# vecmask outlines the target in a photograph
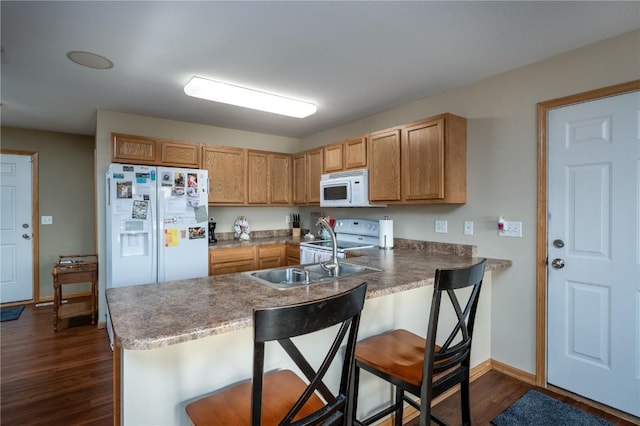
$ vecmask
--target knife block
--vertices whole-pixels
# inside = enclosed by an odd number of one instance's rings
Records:
[[[292,228],[292,236],[297,237],[299,237],[301,235],[301,231],[300,228]]]

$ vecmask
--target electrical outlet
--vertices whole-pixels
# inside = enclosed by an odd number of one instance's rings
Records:
[[[522,222],[505,221],[503,225],[503,229],[498,231],[498,235],[502,237],[515,237],[522,238]]]
[[[436,220],[435,223],[435,232],[438,233],[447,233],[447,220]]]
[[[290,224],[291,220],[291,216],[288,214],[286,215],[285,216],[285,222],[286,224]]]
[[[470,236],[474,234],[474,222],[472,221],[465,221],[463,231],[464,235],[470,235]]]
[[[53,219],[52,216],[41,216],[41,224],[45,225],[49,225],[53,223]]]

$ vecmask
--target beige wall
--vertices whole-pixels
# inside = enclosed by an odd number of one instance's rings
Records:
[[[83,136],[41,131],[2,127],[1,132],[1,149],[25,150],[38,152],[39,168],[39,215],[53,216],[53,225],[39,225],[39,291],[41,299],[52,299],[53,291],[51,270],[59,255],[91,253],[95,252],[94,188],[94,138],[90,136]],[[83,285],[69,291],[78,291],[89,286]]]
[[[382,209],[334,210],[324,209],[325,213],[338,217],[350,216],[378,218],[388,214],[394,221],[396,237],[435,241],[475,244],[481,256],[511,259],[514,267],[494,274],[492,298],[492,358],[531,373],[535,373],[535,309],[536,189],[537,160],[536,155],[536,103],[640,78],[640,31],[635,31],[569,53],[407,105],[305,138],[301,142],[307,148],[445,112],[461,115],[468,118],[468,202],[462,206],[407,206]],[[508,220],[523,221],[523,238],[501,238],[497,236],[496,223],[498,216],[503,216]],[[434,233],[434,219],[447,219],[449,231],[447,235]],[[467,219],[475,222],[475,236],[463,236],[463,223]]]

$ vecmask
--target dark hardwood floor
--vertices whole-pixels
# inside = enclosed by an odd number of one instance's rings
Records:
[[[0,424],[5,425],[113,425],[112,378],[112,355],[106,330],[91,326],[89,321],[72,320],[71,328],[57,332],[53,331],[53,308],[26,306],[18,320],[0,323]],[[88,324],[75,326],[72,322]]]
[[[112,376],[112,353],[110,349],[106,330],[87,325],[75,325],[65,330],[53,332],[52,307],[40,307],[26,306],[19,320],[0,323],[1,345],[0,372],[0,424],[5,425],[113,425]],[[475,425],[486,425],[533,386],[492,370],[471,384],[472,413]],[[455,394],[435,407],[434,412],[443,420],[453,425],[460,424],[459,409],[459,396]],[[538,388],[541,392],[553,395],[558,399],[605,419],[617,425],[626,426],[634,424],[566,397]],[[408,425],[417,426],[416,419]]]

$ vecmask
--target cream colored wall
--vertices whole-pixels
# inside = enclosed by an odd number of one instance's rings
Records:
[[[52,268],[59,255],[95,253],[94,188],[93,180],[94,172],[94,137],[6,127],[1,127],[1,148],[6,149],[34,151],[38,152],[38,166],[39,214],[53,216],[53,225],[39,225],[39,293],[41,299],[52,299],[53,293]],[[68,291],[79,291],[88,289],[88,285],[80,285]]]
[[[98,200],[97,206],[100,276],[105,276],[104,266],[106,262],[105,245],[105,181],[104,174],[110,162],[111,156],[110,138],[112,132],[146,136],[217,145],[232,146],[289,153],[300,151],[298,139],[222,128],[118,112],[99,110],[97,114],[97,124],[95,141],[96,147],[96,176]],[[239,215],[247,216],[252,230],[284,229],[289,227],[285,222],[285,215],[298,209],[291,207],[214,207],[209,209],[209,217],[213,216],[217,222],[216,232],[231,232],[235,218]],[[105,322],[106,302],[103,285],[99,292],[100,321]]]
[[[494,274],[492,298],[492,358],[530,373],[535,373],[535,344],[536,178],[537,168],[536,145],[536,103],[640,78],[640,31],[635,31],[541,62],[441,94],[305,138],[301,141],[305,149],[448,111],[468,118],[468,200],[464,206],[408,206],[379,209],[336,210],[322,209],[323,213],[338,217],[352,216],[378,219],[388,214],[394,221],[396,237],[477,245],[479,255],[513,260],[513,266],[505,271]],[[497,236],[496,221],[498,216],[503,216],[508,220],[523,221],[523,238],[501,238]],[[434,219],[447,219],[449,234],[435,234]],[[463,223],[467,219],[475,222],[475,236],[463,236]],[[307,213],[316,209],[304,208]]]

